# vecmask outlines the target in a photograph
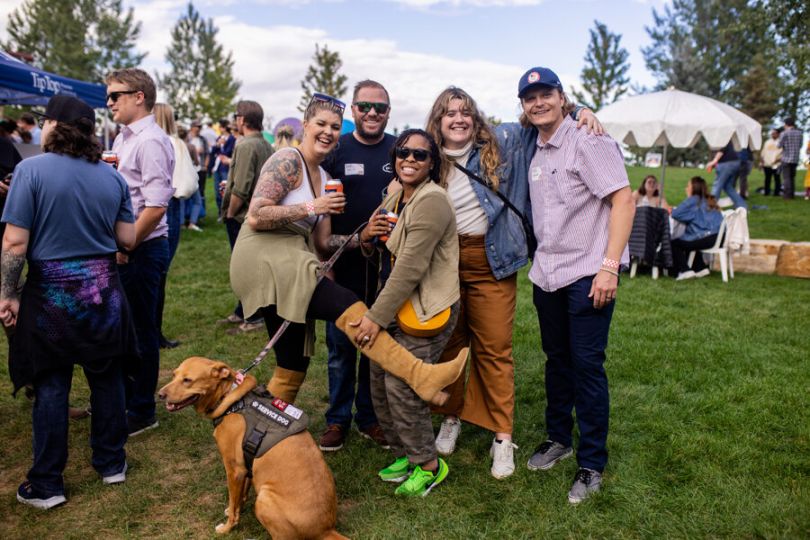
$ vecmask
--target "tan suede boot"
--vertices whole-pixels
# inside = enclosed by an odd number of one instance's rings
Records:
[[[306,372],[295,371],[276,366],[271,379],[266,386],[267,390],[275,397],[279,398],[288,403],[294,403],[298,392],[303,383],[306,376]]]
[[[397,343],[386,331],[382,330],[377,336],[373,346],[363,348],[362,352],[388,372],[402,379],[424,400],[439,406],[444,404],[450,395],[442,390],[453,383],[463,371],[466,363],[468,348],[462,349],[454,360],[440,364],[426,364]],[[368,307],[361,301],[350,306],[334,323],[353,343],[358,329],[348,324],[357,321],[367,313]]]

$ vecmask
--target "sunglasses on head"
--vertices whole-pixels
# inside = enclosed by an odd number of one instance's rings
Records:
[[[380,102],[369,102],[363,101],[361,102],[355,102],[354,104],[358,109],[362,113],[368,113],[373,108],[376,112],[376,113],[381,115],[386,113],[389,109],[389,104]]]
[[[128,90],[126,91],[116,91],[110,93],[106,95],[107,101],[112,101],[113,103],[117,102],[122,95],[126,95],[135,94],[141,91],[137,90]]]
[[[340,114],[342,114],[346,107],[345,103],[331,96],[325,94],[317,93],[313,93],[309,106],[316,102],[328,103],[340,111]]]
[[[427,160],[430,156],[429,151],[422,149],[413,149],[406,147],[396,147],[395,154],[398,159],[404,160],[408,158],[412,155],[415,161],[419,162],[423,162]]]

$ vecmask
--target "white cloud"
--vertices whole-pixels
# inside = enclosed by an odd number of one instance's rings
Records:
[[[259,27],[226,15],[213,20],[219,29],[219,39],[226,49],[232,51],[235,61],[234,76],[242,82],[239,98],[257,100],[263,107],[267,116],[276,121],[288,116],[300,116],[297,106],[301,95],[300,82],[310,64],[316,42],[338,52],[343,62],[342,73],[347,74],[349,90],[359,80],[371,78],[384,84],[391,94],[392,110],[390,126],[421,126],[435,98],[442,89],[451,84],[462,87],[472,95],[486,113],[507,120],[514,120],[517,115],[516,85],[526,67],[479,60],[457,60],[444,56],[410,52],[391,40],[333,39],[325,29],[290,26]],[[163,58],[170,41],[171,28],[184,8],[186,0],[155,0],[138,8],[135,16],[143,21],[140,48],[149,52],[143,67],[152,73],[167,70]],[[565,85],[577,78],[560,73]],[[348,101],[351,97],[348,91],[343,98]]]

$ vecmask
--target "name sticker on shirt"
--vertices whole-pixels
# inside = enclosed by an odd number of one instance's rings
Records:
[[[541,167],[533,167],[530,172],[530,178],[532,182],[536,182],[540,181],[542,173],[542,171]]]
[[[364,175],[364,163],[345,163],[344,174],[345,176],[356,175]]]

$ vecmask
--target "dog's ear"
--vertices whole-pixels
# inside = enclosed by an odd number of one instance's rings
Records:
[[[211,375],[213,378],[226,379],[232,375],[231,369],[225,364],[220,362],[214,365],[211,369]]]

